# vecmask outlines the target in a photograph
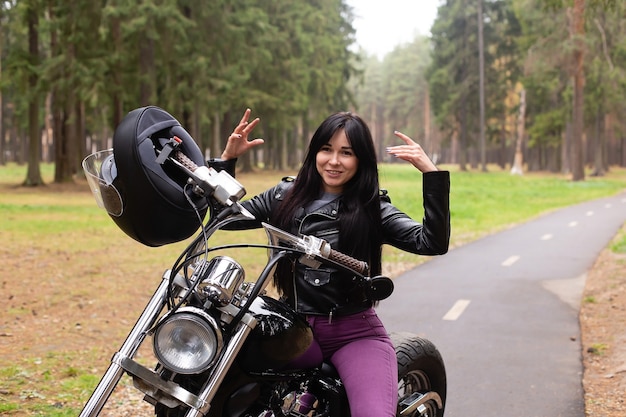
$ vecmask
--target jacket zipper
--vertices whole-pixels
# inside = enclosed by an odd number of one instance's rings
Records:
[[[299,306],[296,281],[297,280],[295,263],[294,263],[292,274],[293,287],[294,299],[294,306],[296,311],[299,312]],[[301,235],[302,233],[302,228],[306,221],[309,216],[315,215],[325,217],[329,219],[337,219],[334,217],[314,211],[305,215],[302,219],[298,228],[298,234]],[[333,311],[331,310],[329,314],[329,325],[332,321]]]

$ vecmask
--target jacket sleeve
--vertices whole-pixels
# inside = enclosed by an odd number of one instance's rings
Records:
[[[450,179],[448,171],[436,171],[423,174],[423,199],[424,215],[422,223],[417,222],[388,202],[383,201],[381,211],[384,242],[405,251],[423,255],[439,255],[444,254],[448,251],[450,235],[450,216],[449,203]]]
[[[224,170],[230,174],[234,179],[236,171],[235,171],[237,159],[224,160],[217,158],[212,158],[207,161],[208,166],[215,169],[216,171],[220,171]]]
[[[290,182],[284,179],[281,183],[247,200],[240,202],[255,218],[255,220],[242,220],[228,224],[224,229],[231,230],[238,230],[258,228],[262,227],[261,222],[265,222],[269,223],[270,217],[278,201],[281,201]]]

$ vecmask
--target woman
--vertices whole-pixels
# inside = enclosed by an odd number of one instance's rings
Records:
[[[424,220],[418,223],[392,205],[386,194],[380,191],[375,149],[369,128],[358,115],[342,112],[333,114],[321,123],[311,139],[303,165],[295,179],[285,178],[281,183],[243,203],[255,217],[254,228],[263,220],[294,234],[314,235],[329,242],[331,247],[368,263],[371,277],[380,274],[382,245],[388,244],[412,253],[424,255],[439,255],[447,252],[450,232],[449,194],[449,171],[439,171],[420,146],[402,132],[393,132],[405,144],[387,148],[388,153],[413,164],[423,175]],[[283,299],[296,310],[306,316],[313,329],[315,343],[295,366],[304,366],[323,358],[332,362],[344,383],[353,417],[372,416],[395,416],[397,405],[397,366],[394,348],[381,321],[376,314],[373,304],[359,287],[352,285],[351,276],[331,268],[312,269],[301,265],[283,265],[276,269],[275,283]],[[248,136],[260,119],[247,122],[251,113],[248,109],[228,141],[222,160],[232,160],[252,147],[263,143],[262,139],[248,140]]]

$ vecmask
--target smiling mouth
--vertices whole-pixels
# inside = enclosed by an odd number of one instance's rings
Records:
[[[339,175],[343,172],[340,171],[330,170],[325,171],[330,175]]]

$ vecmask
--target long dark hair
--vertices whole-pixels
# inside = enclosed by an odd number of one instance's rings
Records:
[[[369,263],[371,276],[381,273],[382,229],[380,209],[379,183],[378,170],[375,149],[371,133],[366,123],[357,115],[347,112],[339,112],[331,115],[323,121],[312,136],[305,158],[293,185],[281,204],[273,214],[271,221],[285,230],[291,230],[296,211],[319,197],[322,187],[322,179],[316,168],[316,156],[321,147],[327,144],[336,132],[343,129],[355,155],[358,159],[358,168],[356,174],[343,188],[339,213],[341,228],[339,234],[339,246],[337,250]],[[279,288],[285,288],[285,283],[277,282]]]

